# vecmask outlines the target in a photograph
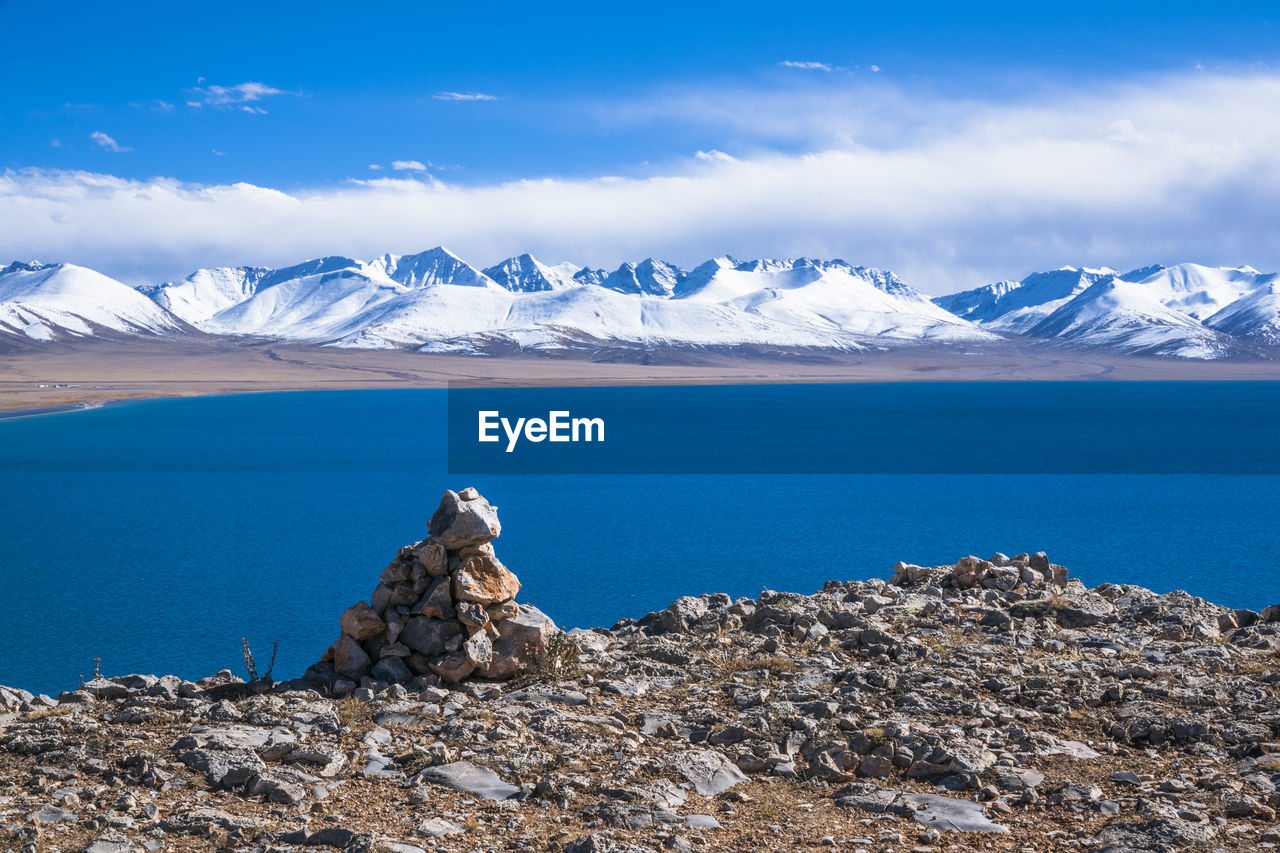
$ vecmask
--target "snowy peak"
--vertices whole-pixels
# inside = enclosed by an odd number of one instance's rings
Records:
[[[934,303],[958,316],[1003,332],[1024,333],[1059,307],[1097,282],[1114,278],[1115,270],[1064,267],[1056,270],[1033,273],[1019,282],[1002,281],[971,290],[935,298]]]
[[[482,272],[501,287],[510,291],[523,293],[555,290],[575,286],[575,282],[571,274],[562,269],[553,268],[538,261],[527,253],[506,260]]]
[[[662,296],[671,296],[675,289],[686,276],[685,271],[673,265],[650,258],[638,264],[624,263],[615,271],[599,282],[600,286],[623,293]]]
[[[197,326],[219,312],[253,296],[262,282],[272,273],[271,269],[255,267],[219,267],[198,270],[180,282],[168,282],[158,285],[146,285],[138,287],[138,291],[185,321]]]
[[[1164,304],[1159,298],[1159,294],[1144,281],[1132,282],[1112,276],[1099,281],[1058,308],[1028,331],[1030,336],[1068,340],[1094,347],[1104,347],[1128,353],[1189,358],[1216,358],[1230,353],[1232,346],[1229,340],[1185,314]]]
[[[386,254],[372,265],[380,268],[390,279],[410,288],[418,288],[441,284],[484,287],[494,283],[490,278],[443,247],[437,247],[418,254],[401,256]]]
[[[0,270],[0,330],[35,340],[50,341],[68,337],[88,337],[105,331],[131,334],[171,334],[188,330],[182,321],[147,297],[124,284],[90,269],[70,264],[48,264],[15,262]]]
[[[1135,277],[1140,271],[1121,277],[1140,284],[1164,305],[1202,321],[1264,284],[1275,279],[1275,274],[1263,275],[1250,267],[1216,268],[1187,263],[1183,263],[1168,268],[1158,267],[1145,276]]]

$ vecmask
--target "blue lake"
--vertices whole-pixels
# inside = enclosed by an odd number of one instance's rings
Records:
[[[367,391],[270,394],[143,402],[52,416],[0,421],[0,626],[0,683],[49,692],[73,688],[101,657],[103,673],[172,672],[195,679],[224,667],[241,672],[241,637],[264,659],[278,640],[277,677],[297,676],[335,639],[341,609],[367,596],[398,547],[420,538],[443,489],[474,485],[499,507],[504,529],[497,552],[525,583],[521,596],[567,626],[606,624],[664,606],[680,595],[714,591],[753,596],[765,587],[810,592],[827,580],[887,577],[894,561],[948,563],[965,554],[1043,550],[1090,585],[1110,581],[1192,592],[1226,605],[1259,608],[1280,600],[1280,476],[1236,473],[588,474],[448,474],[445,391]],[[915,384],[716,388],[701,393],[740,396],[763,408],[780,399],[816,410],[891,397],[919,414],[935,409],[937,431],[962,454],[969,439],[1005,436],[1012,447],[1033,443],[1035,402],[1074,394],[1087,421],[1143,394],[1162,413],[1161,439],[1191,458],[1203,458],[1205,410],[1236,412],[1241,456],[1223,470],[1246,470],[1280,425],[1280,385],[1273,383],[1012,383],[959,385]],[[958,395],[986,399],[963,418],[948,417]],[[1229,459],[1236,444],[1214,431],[1214,452]],[[909,454],[918,428],[884,454]],[[1127,416],[1115,430],[1146,430],[1141,418]],[[1183,429],[1169,428],[1169,411],[1186,411]],[[1137,446],[1147,433],[1119,436]],[[1258,470],[1276,470],[1273,459],[1259,461]]]

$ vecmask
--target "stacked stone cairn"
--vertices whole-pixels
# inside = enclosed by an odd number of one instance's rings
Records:
[[[360,602],[347,609],[340,618],[341,635],[305,677],[339,694],[359,686],[378,688],[386,685],[413,683],[423,688],[441,682],[455,683],[471,676],[500,681],[537,667],[549,652],[550,640],[558,631],[553,621],[535,607],[514,601],[521,587],[518,577],[498,560],[491,542],[501,531],[496,509],[473,488],[446,492],[429,523],[427,539],[402,548],[383,572],[369,602]]]

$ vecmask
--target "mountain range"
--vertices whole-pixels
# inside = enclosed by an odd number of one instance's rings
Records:
[[[369,262],[335,255],[279,269],[243,266],[200,269],[182,280],[134,287],[78,265],[16,262],[0,270],[0,335],[50,343],[86,337],[205,335],[247,336],[341,347],[483,354],[498,351],[600,350],[611,345],[713,348],[770,347],[856,351],[932,343],[972,346],[1015,337],[1134,354],[1196,359],[1280,357],[1280,276],[1245,267],[1213,268],[1190,263],[1129,271],[1068,267],[929,299],[890,272],[834,260],[712,259],[689,270],[652,258],[608,271],[569,264],[547,265],[526,253],[480,270],[440,246],[415,255],[384,255]]]

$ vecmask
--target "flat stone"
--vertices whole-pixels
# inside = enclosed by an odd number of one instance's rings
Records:
[[[503,781],[495,772],[466,761],[459,761],[448,764],[425,768],[414,777],[414,781],[444,786],[460,790],[491,800],[504,800],[519,792],[519,788]]]
[[[1158,818],[1147,821],[1109,823],[1099,834],[1100,847],[1095,848],[1096,853],[1175,853],[1196,848],[1212,840],[1216,835],[1216,831],[1211,825],[1194,823],[1176,818]]]
[[[171,815],[161,820],[158,826],[166,832],[183,835],[209,835],[215,830],[250,830],[258,828],[261,824],[259,820],[210,808],[198,808],[187,812]]]
[[[1009,828],[990,820],[981,803],[931,794],[907,793],[902,795],[902,800],[914,807],[913,816],[918,823],[945,831],[1009,833]]]
[[[141,849],[133,844],[128,838],[116,831],[107,831],[100,835],[84,849],[83,853],[136,853]]]
[[[51,805],[47,805],[28,816],[28,821],[38,825],[48,825],[62,823],[76,823],[78,819],[74,812]]]
[[[414,834],[435,838],[442,838],[447,836],[464,834],[466,830],[458,824],[442,818],[432,818],[425,819],[414,828]]]
[[[590,700],[587,696],[579,691],[544,685],[533,685],[507,693],[502,699],[503,703],[542,704],[558,704],[572,706],[579,706],[587,704]]]
[[[669,760],[670,764],[693,785],[698,793],[704,796],[715,796],[748,779],[734,763],[715,750],[694,750],[677,754]]]

